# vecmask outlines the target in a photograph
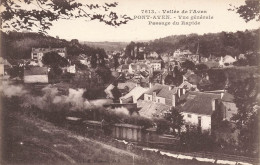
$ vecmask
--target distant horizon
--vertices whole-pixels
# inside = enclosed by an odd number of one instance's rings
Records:
[[[147,42],[152,41],[158,39],[164,38],[172,36],[187,35],[196,34],[200,36],[200,35],[211,34],[215,34],[223,32],[232,33],[237,33],[235,32],[240,31],[245,32],[246,30],[251,31],[257,30],[260,29],[260,27],[252,29],[239,30],[231,31],[223,31],[215,32],[211,32],[200,34],[196,33],[182,34],[175,34],[169,35],[162,37],[152,39],[144,40],[138,40],[124,41],[116,40],[106,41],[108,40],[101,41],[103,40],[97,41],[83,41],[79,40],[79,42],[94,42],[92,43],[97,42],[119,42],[123,43],[136,42]],[[68,39],[68,41],[74,39],[78,39],[76,38],[71,38],[73,39]],[[52,37],[54,37],[53,35]]]
[[[80,40],[77,38],[72,38],[68,39],[66,38],[62,38],[59,36],[55,36],[48,34],[44,34],[47,36],[53,37],[54,38],[58,37],[59,39],[63,39],[69,41],[73,39],[77,39],[80,42],[94,42],[92,43],[99,42],[119,42],[123,43],[136,42],[147,42],[152,41],[158,39],[164,38],[172,36],[187,35],[196,34],[200,36],[200,35],[211,34],[215,34],[223,32],[230,33],[237,33],[235,32],[240,31],[245,32],[246,30],[251,31],[257,30],[260,29],[260,27],[257,27],[257,28],[241,30],[227,31],[211,32],[201,34],[195,33],[191,33],[193,32],[186,34],[170,34],[166,36],[164,36],[157,38],[149,39],[145,40],[139,39],[141,40],[131,40],[127,41],[119,40],[99,40],[101,41],[97,40],[96,41],[94,40]],[[38,32],[30,31],[24,31],[20,32],[16,31],[12,31],[10,32],[27,33],[35,33],[39,34]]]

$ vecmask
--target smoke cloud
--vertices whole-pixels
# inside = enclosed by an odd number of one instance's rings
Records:
[[[13,85],[8,83],[10,82],[2,82],[2,86],[0,86],[0,92],[2,92],[5,96],[9,97],[16,96],[23,96],[23,95],[28,93],[28,91],[26,91],[23,87],[19,85]]]
[[[88,100],[82,97],[85,90],[83,89],[75,89],[69,88],[68,91],[68,95],[61,94],[58,89],[57,87],[53,87],[52,85],[49,85],[41,89],[42,95],[40,96],[36,95],[36,96],[31,93],[30,89],[26,89],[23,85],[13,85],[7,82],[3,82],[3,84],[0,88],[0,92],[5,96],[9,97],[16,96],[20,97],[22,100],[22,107],[27,108],[34,106],[42,110],[49,110],[53,105],[57,108],[61,108],[66,106],[67,104],[70,111],[71,110],[81,110],[98,109],[102,108],[107,104],[111,104],[113,101],[109,99]]]

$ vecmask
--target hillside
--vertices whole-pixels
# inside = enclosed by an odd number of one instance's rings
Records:
[[[2,32],[1,33],[1,56],[2,56],[8,59],[26,59],[30,58],[30,55],[32,47],[38,47],[42,48],[51,47],[61,48],[62,47],[66,47],[69,56],[76,56],[82,53],[86,54],[90,56],[90,55],[102,52],[104,52],[105,51],[99,48],[93,48],[89,46],[85,45],[81,45],[76,39],[69,41],[62,39],[55,38],[50,36],[46,36],[41,34],[35,33],[31,33],[11,32],[7,34]]]
[[[107,138],[105,139],[90,132],[83,135],[76,132],[80,131],[75,128],[70,130],[63,127],[56,126],[52,123],[43,120],[38,118],[31,113],[25,114],[20,111],[12,109],[5,109],[3,113],[3,123],[6,127],[3,127],[3,133],[0,137],[3,139],[2,150],[1,164],[101,164],[105,165],[108,164],[127,165],[138,164],[151,165],[159,164],[166,165],[170,164],[187,165],[206,165],[208,163],[191,160],[185,160],[162,156],[159,154],[141,150],[132,150],[125,144],[118,141]]]
[[[126,48],[126,55],[130,56],[130,53],[134,46],[138,46],[141,45],[146,47],[146,51],[149,52],[154,51],[158,53],[173,53],[177,49],[182,49],[180,50],[189,49],[192,53],[196,53],[196,52],[199,47],[199,52],[202,56],[207,57],[211,55],[218,57],[228,55],[236,56],[240,54],[243,54],[247,52],[259,52],[259,33],[260,29],[255,30],[248,30],[244,31],[230,32],[210,33],[202,35],[195,34],[183,35],[174,35],[154,40],[149,42],[150,43],[145,42],[141,43],[142,42],[135,42],[137,43],[131,42]]]
[[[80,43],[85,44],[92,47],[97,47],[107,50],[105,51],[110,51],[123,50],[126,46],[129,43],[125,42],[106,42],[108,41],[102,42],[94,42],[84,41]]]

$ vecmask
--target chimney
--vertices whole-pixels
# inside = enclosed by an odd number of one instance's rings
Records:
[[[183,89],[182,94],[183,95],[186,93],[186,89]]]
[[[153,92],[152,97],[152,101],[156,102],[156,92]]]
[[[175,107],[176,105],[176,99],[175,95],[172,95],[172,106]]]
[[[212,102],[212,110],[215,111],[216,109],[216,99],[213,99]]]
[[[177,91],[179,98],[181,94],[180,92],[180,88],[179,87]]]
[[[150,81],[149,85],[149,88],[152,88],[152,83]]]
[[[221,100],[223,98],[224,94],[222,91],[221,96]]]

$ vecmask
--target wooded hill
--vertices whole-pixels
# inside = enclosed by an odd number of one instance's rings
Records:
[[[78,40],[76,39],[69,41],[62,39],[55,38],[50,36],[46,36],[41,34],[36,33],[22,32],[11,32],[7,34],[3,32],[1,32],[1,56],[8,59],[26,59],[30,58],[32,47],[46,48],[48,47],[57,48],[66,47],[69,56],[76,56],[82,53],[83,53],[90,56],[93,54],[97,54],[98,53],[104,55],[105,53],[106,52],[102,49],[98,48],[93,48],[89,46],[80,44]]]
[[[257,52],[259,51],[259,33],[260,29],[255,30],[248,30],[244,31],[230,32],[210,33],[202,35],[195,34],[183,35],[174,35],[154,40],[147,43],[135,43],[131,42],[126,48],[126,54],[128,55],[133,45],[138,46],[138,45],[145,46],[147,52],[154,51],[158,53],[173,53],[177,49],[182,49],[180,50],[189,49],[192,53],[196,53],[199,43],[199,52],[202,56],[207,57],[211,55],[217,56],[216,57],[228,55],[236,56],[242,53],[243,54],[248,51]]]

